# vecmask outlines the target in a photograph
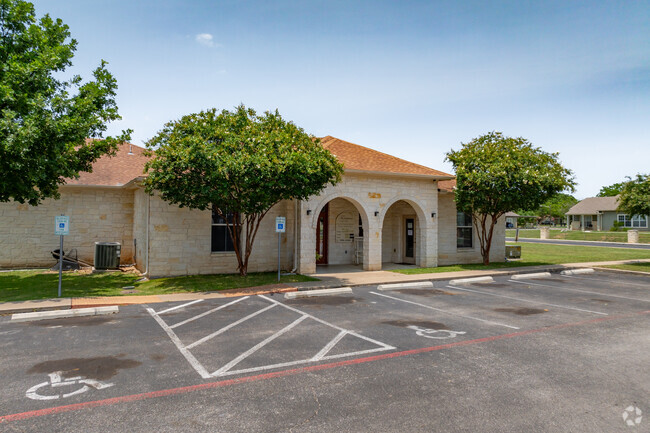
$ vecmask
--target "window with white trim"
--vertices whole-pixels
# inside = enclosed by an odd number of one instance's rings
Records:
[[[457,212],[457,248],[472,248],[473,231],[471,215],[461,212]]]
[[[636,215],[630,218],[630,216],[626,214],[618,214],[617,217],[618,222],[622,224],[623,227],[630,228],[648,228],[647,216],[643,215]]]
[[[234,244],[226,223],[226,219],[219,215],[215,207],[213,205],[212,212],[212,221],[211,244],[211,252],[234,252]],[[234,221],[234,215],[229,212],[225,212],[225,217],[233,229],[232,225]]]

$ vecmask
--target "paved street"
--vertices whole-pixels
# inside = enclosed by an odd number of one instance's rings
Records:
[[[492,282],[472,283],[435,281],[432,287],[389,288],[382,290],[376,286],[354,287],[352,294],[294,299],[278,294],[125,306],[116,315],[19,323],[10,323],[8,315],[0,318],[0,344],[4,350],[0,371],[0,431],[96,432],[141,431],[201,431],[408,432],[634,431],[625,423],[630,419],[637,431],[648,431],[650,408],[650,277],[597,271],[591,274],[514,279],[510,276],[497,276]],[[636,407],[645,414],[637,425]]]
[[[582,241],[551,239],[545,240],[530,238],[521,238],[521,236],[517,242],[522,243],[560,244],[559,245],[587,246],[598,247],[623,248],[642,249],[650,249],[650,244],[632,244],[616,242],[606,242]],[[506,242],[515,242],[515,238],[513,237],[507,237]]]

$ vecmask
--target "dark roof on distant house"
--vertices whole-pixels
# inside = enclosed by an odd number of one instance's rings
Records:
[[[577,203],[572,207],[569,210],[565,215],[591,215],[606,211],[616,211],[618,206],[618,201],[619,195],[611,197],[593,197],[587,198]]]

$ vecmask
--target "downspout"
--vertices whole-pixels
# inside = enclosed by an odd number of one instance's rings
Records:
[[[298,266],[298,249],[299,221],[301,201],[296,199],[294,207],[294,236],[293,259],[293,268],[290,273],[296,273]]]
[[[150,199],[151,195],[147,194],[147,201],[146,224],[146,242],[145,240],[146,245],[145,249],[146,251],[145,270],[142,274],[141,280],[147,280],[149,272],[149,252],[150,230]]]

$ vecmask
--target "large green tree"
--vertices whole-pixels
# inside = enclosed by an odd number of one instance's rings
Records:
[[[603,186],[600,190],[597,195],[597,197],[610,197],[618,195],[622,192],[625,182],[621,182],[606,186]]]
[[[315,139],[291,122],[284,120],[277,111],[259,115],[253,110],[240,105],[232,112],[213,109],[185,116],[178,120],[167,123],[161,131],[146,144],[155,152],[146,167],[148,174],[144,184],[150,195],[157,191],[164,200],[182,207],[204,210],[213,208],[226,223],[238,261],[238,270],[242,276],[247,274],[248,262],[260,223],[271,207],[283,200],[294,199],[303,200],[322,191],[329,183],[334,184],[340,181],[343,169],[338,160]]]
[[[536,209],[528,211],[522,211],[522,215],[536,215],[542,218],[542,219],[550,217],[555,218],[562,218],[570,208],[578,202],[576,198],[569,194],[563,193],[559,193],[554,195],[545,201]]]
[[[637,174],[636,178],[628,178],[628,181],[624,183],[620,196],[618,206],[619,210],[631,216],[640,215],[650,215],[650,174]]]
[[[558,193],[567,190],[573,191],[575,184],[572,172],[560,164],[557,153],[548,153],[532,145],[527,139],[506,137],[501,132],[491,132],[463,144],[460,150],[447,152],[446,157],[453,165],[456,173],[457,183],[455,194],[457,209],[472,216],[473,224],[477,232],[484,264],[489,264],[489,257],[496,221],[507,212],[517,209],[537,209],[543,203]]]
[[[128,131],[116,138],[101,139],[108,122],[120,119],[115,101],[116,81],[108,71],[104,61],[93,73],[94,80],[83,82],[79,75],[65,80],[61,77],[71,62],[77,43],[70,35],[67,25],[46,15],[37,20],[32,3],[19,0],[0,0],[0,174],[0,203],[12,200],[33,205],[48,197],[58,197],[58,186],[64,183],[64,178],[74,178],[84,171],[91,171],[92,163],[105,154],[114,152],[119,141],[128,139]]]

